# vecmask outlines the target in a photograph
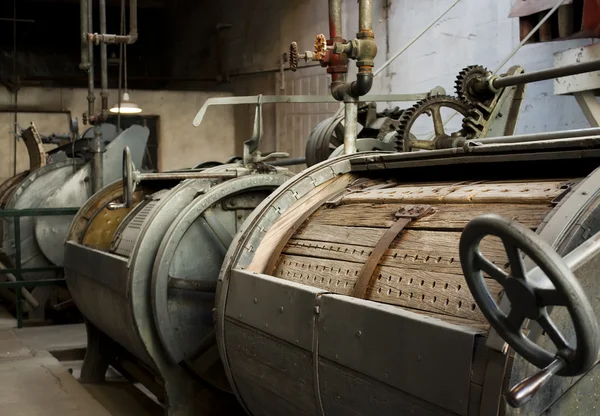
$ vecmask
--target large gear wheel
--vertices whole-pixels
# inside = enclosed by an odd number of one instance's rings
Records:
[[[432,119],[434,130],[434,136],[432,140],[436,142],[440,140],[451,136],[451,134],[456,134],[465,135],[462,129],[456,132],[448,133],[446,132],[440,109],[444,108],[448,108],[457,112],[468,118],[470,108],[465,102],[454,97],[445,95],[438,95],[421,100],[403,112],[397,129],[398,135],[396,141],[396,149],[399,151],[410,151],[410,145],[411,141],[415,136],[411,134],[411,130],[414,124],[419,117],[424,114],[429,115]]]
[[[485,79],[490,73],[487,68],[480,65],[473,65],[465,68],[460,71],[455,82],[455,87],[458,97],[470,105],[474,105],[480,102],[484,102],[494,97],[494,95],[491,91],[485,92],[474,92],[473,87],[474,83]]]

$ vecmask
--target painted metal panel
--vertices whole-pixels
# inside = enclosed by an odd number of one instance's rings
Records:
[[[127,280],[128,272],[127,259],[122,257],[83,246],[77,243],[69,241],[65,245],[65,268],[74,270],[77,274],[78,278],[86,278],[95,281],[112,290],[122,297],[127,297]]]
[[[320,298],[319,337],[319,355],[332,361],[390,385],[398,389],[461,415],[466,415],[468,409],[471,368],[476,337],[481,333],[471,328],[449,324],[437,319],[413,313],[397,307],[343,296],[326,294]]]
[[[319,295],[326,292],[318,289],[262,274],[237,269],[232,271],[228,300],[225,312],[227,316],[288,342],[310,351],[312,351],[313,329],[316,307],[316,300]]]

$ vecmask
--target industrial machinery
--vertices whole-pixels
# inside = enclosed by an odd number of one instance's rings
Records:
[[[288,155],[277,153],[262,155],[257,151],[260,133],[256,132],[255,137],[245,142],[244,159],[201,169],[159,173],[140,173],[136,171],[126,151],[123,160],[123,180],[108,185],[84,204],[72,223],[67,239],[65,254],[65,271],[68,287],[77,305],[86,319],[88,345],[81,376],[83,383],[103,380],[108,365],[113,365],[125,374],[143,382],[165,405],[167,413],[171,415],[218,411],[223,415],[222,403],[213,409],[224,394],[228,415],[240,409],[232,396],[218,358],[213,322],[213,309],[217,278],[226,251],[248,215],[272,192],[292,176],[288,170],[264,164],[267,159]],[[219,393],[203,388],[206,383],[214,386]]]
[[[216,400],[217,391],[232,392],[248,415],[423,415],[432,416],[569,415],[596,414],[598,381],[595,368],[600,348],[597,318],[600,308],[595,272],[600,256],[600,129],[591,129],[513,136],[525,83],[599,70],[600,61],[529,73],[516,66],[499,76],[479,66],[466,67],[457,77],[457,98],[438,94],[423,98],[413,107],[391,115],[394,151],[357,152],[359,109],[371,87],[376,47],[370,18],[372,1],[359,0],[359,32],[356,40],[344,41],[341,31],[341,0],[330,0],[331,40],[317,39],[315,51],[301,56],[320,61],[332,75],[332,97],[344,103],[343,154],[320,162],[291,178],[287,171],[268,165],[258,151],[262,102],[292,102],[290,97],[258,97],[254,137],[246,143],[243,161],[195,171],[141,175],[124,156],[123,181],[111,184],[86,202],[71,225],[65,252],[67,283],[88,324],[88,345],[81,380],[101,381],[109,364],[145,383],[164,401],[167,415],[206,413],[234,414],[237,410]],[[428,115],[435,134],[430,138],[418,137],[414,128],[419,115]],[[451,132],[440,113],[446,107],[463,116],[458,129]],[[346,82],[347,59],[356,59],[359,69],[356,81]],[[212,101],[204,105],[193,123],[198,124]],[[235,97],[227,103],[243,103],[251,97]]]
[[[94,129],[90,129],[77,140],[46,152],[42,144],[42,139],[33,124],[21,134],[28,148],[30,160],[30,169],[7,180],[0,188],[0,208],[10,210],[79,207],[93,194],[93,187],[97,179],[92,165],[96,153],[91,145],[94,139]],[[12,221],[6,217],[0,223],[2,256],[0,260],[0,267],[13,268],[18,258],[23,268],[43,268],[49,266],[62,266],[64,257],[64,240],[73,216],[27,217],[21,219],[18,234]],[[125,147],[129,147],[136,163],[141,163],[149,133],[147,127],[133,126],[118,135],[115,125],[99,125],[102,141],[100,180],[109,183],[121,178],[121,155]],[[29,320],[45,320],[47,308],[54,309],[55,305],[69,303],[70,298],[66,289],[55,286],[42,286],[31,290],[23,289],[25,311]],[[42,280],[56,277],[56,271],[23,272],[22,277],[26,280]],[[14,297],[7,289],[2,294],[11,301]],[[15,280],[14,276],[7,274],[6,279]]]
[[[351,125],[360,97],[369,91],[374,52],[369,0],[359,0],[359,38],[345,42],[341,33],[341,1],[329,1],[331,38],[300,57],[320,61],[332,75],[332,95],[345,103],[344,154],[312,166],[284,184],[253,212],[227,252],[217,285],[216,334],[221,359],[233,391],[249,415],[536,415],[596,415],[598,380],[595,368],[600,350],[598,285],[595,273],[600,257],[600,132],[597,128],[560,132],[512,136],[526,83],[600,70],[600,60],[529,73],[516,66],[499,76],[480,66],[466,67],[457,78],[457,97],[432,96],[401,112],[395,142],[397,153],[357,152],[357,130]],[[419,114],[428,114],[435,130],[432,138],[411,137],[414,124]],[[440,110],[446,106],[463,117],[459,130],[448,132]],[[344,67],[350,57],[358,60],[359,71],[356,81],[346,83]]]

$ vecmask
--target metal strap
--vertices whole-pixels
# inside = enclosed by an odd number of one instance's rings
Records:
[[[360,272],[352,296],[358,298],[364,299],[366,295],[367,290],[373,279],[373,274],[379,262],[393,241],[398,235],[409,223],[432,213],[434,209],[429,205],[405,205],[397,211],[395,215],[397,219],[394,223],[382,236],[375,246]]]

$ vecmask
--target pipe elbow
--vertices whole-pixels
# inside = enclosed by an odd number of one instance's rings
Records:
[[[134,44],[137,40],[138,38],[138,34],[137,32],[133,32],[129,34],[127,44],[132,45],[130,44]]]
[[[371,89],[373,84],[373,79],[374,77],[372,73],[358,73],[356,81],[353,81],[351,85],[351,95],[358,98],[358,97],[366,95]]]

